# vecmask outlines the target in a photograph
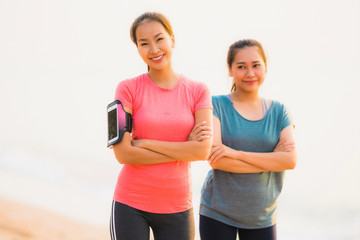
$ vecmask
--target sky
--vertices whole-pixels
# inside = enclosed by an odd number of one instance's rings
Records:
[[[146,11],[158,11],[167,16],[173,26],[176,44],[173,55],[174,70],[198,81],[205,82],[213,95],[230,93],[231,81],[227,74],[226,57],[228,47],[238,39],[251,38],[261,41],[268,57],[268,73],[261,90],[261,96],[282,102],[289,108],[296,126],[296,139],[299,152],[298,167],[288,174],[285,188],[286,196],[312,206],[325,203],[331,206],[340,206],[359,211],[360,195],[359,191],[360,175],[356,173],[360,166],[360,69],[360,2],[355,0],[331,1],[322,0],[286,1],[227,1],[164,1],[66,0],[62,1],[48,0],[0,0],[0,123],[0,162],[5,153],[22,151],[40,153],[60,159],[79,159],[95,163],[114,161],[112,154],[106,147],[106,105],[112,101],[118,81],[145,73],[146,68],[129,36],[130,25],[136,17]]]

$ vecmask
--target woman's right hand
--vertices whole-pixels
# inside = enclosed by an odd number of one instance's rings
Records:
[[[210,127],[206,125],[206,121],[202,121],[194,126],[188,137],[187,141],[196,141],[201,142],[202,140],[210,138],[212,136],[212,132],[211,127]]]
[[[274,152],[289,152],[295,149],[295,142],[290,141],[286,139],[281,139],[278,143],[273,151]]]

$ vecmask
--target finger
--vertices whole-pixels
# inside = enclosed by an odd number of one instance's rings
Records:
[[[212,128],[207,126],[201,126],[196,130],[199,130],[199,132],[212,132]]]
[[[201,122],[195,125],[189,134],[188,139],[188,140],[192,140],[199,141],[199,139],[197,139],[198,135],[201,134],[201,128],[199,127],[203,126],[201,125],[207,122],[204,121],[202,122]]]
[[[213,135],[212,132],[209,132],[205,131],[207,132],[202,132],[197,135],[196,137],[198,138],[202,138],[203,136],[210,137]]]
[[[280,146],[284,144],[286,141],[285,139],[280,139],[276,146]]]
[[[276,145],[275,151],[284,151],[286,148],[286,146],[282,144],[277,146]]]
[[[281,140],[277,143],[276,147],[279,147],[285,144],[286,144],[286,139],[279,139]]]
[[[201,127],[201,126],[205,126],[206,122],[207,121],[203,121],[198,123],[193,127],[195,129]]]
[[[223,149],[218,149],[220,150],[216,152],[216,156],[215,154],[214,157],[212,161],[212,162],[216,162],[217,161],[221,158],[224,157],[224,153]]]
[[[213,158],[214,153],[217,151],[216,145],[214,148],[214,145],[211,149],[210,154],[208,159],[211,163],[211,161]]]
[[[212,135],[212,132],[210,131],[201,131],[199,135]]]
[[[208,139],[212,136],[204,135],[202,136],[201,136],[197,139],[196,140],[196,141],[201,142],[204,140]]]
[[[286,147],[286,151],[290,152],[291,151],[295,149],[295,144],[291,144],[287,146]]]
[[[200,142],[205,139],[207,139],[209,138],[205,135],[201,135],[203,136],[199,136],[194,139],[195,141]]]
[[[206,121],[203,121],[199,123],[194,126],[194,128],[208,128],[211,126],[208,126]]]
[[[295,149],[295,145],[293,144],[280,144],[282,145],[278,145],[274,150],[274,151],[281,152],[289,152]]]
[[[200,141],[207,139],[208,139],[212,136],[210,135],[203,135],[200,137]]]
[[[212,154],[217,150],[217,146],[213,144],[211,149],[210,154]]]
[[[199,123],[196,125],[194,127],[192,131],[195,135],[199,134],[202,130],[206,130],[206,127],[205,129],[203,123],[204,125],[205,121],[200,123]]]
[[[215,158],[216,155],[214,154],[217,152],[212,152],[208,160],[210,164],[211,163],[212,163],[214,158]]]
[[[213,142],[212,147],[218,147],[220,144],[216,142]]]
[[[205,124],[200,124],[202,125],[198,126],[199,128],[204,129],[211,129],[212,127]]]
[[[196,141],[200,141],[204,139],[209,138],[211,135],[212,137],[212,132],[205,131],[201,131],[195,135],[191,136],[192,139]]]
[[[221,149],[220,148],[216,148],[212,154],[210,159],[209,160],[210,162],[214,162],[217,157],[221,152]]]
[[[191,131],[189,135],[190,136],[191,135],[195,135],[196,136],[200,131],[199,127],[201,126],[201,123],[199,123],[195,125],[194,126]]]

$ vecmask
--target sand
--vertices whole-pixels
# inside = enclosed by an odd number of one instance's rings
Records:
[[[79,222],[52,212],[36,207],[0,198],[0,239],[3,240],[78,240],[110,240],[109,231],[107,227],[97,226]]]

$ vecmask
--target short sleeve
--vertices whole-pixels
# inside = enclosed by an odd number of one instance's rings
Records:
[[[118,85],[116,89],[115,96],[115,100],[120,100],[123,105],[131,109],[133,109],[133,93],[131,90],[131,80],[128,79],[128,80],[121,81]]]
[[[282,122],[281,125],[281,130],[282,130],[288,126],[290,125],[294,125],[292,119],[291,115],[287,107],[283,105],[282,117],[281,122]]]
[[[199,83],[198,82],[197,87],[195,94],[195,98],[196,97],[194,110],[196,111],[200,109],[207,108],[211,108],[212,110],[211,96],[210,91],[206,85],[205,83]]]
[[[219,105],[218,98],[215,96],[213,96],[212,99],[213,111],[213,115],[219,119],[220,119]]]

